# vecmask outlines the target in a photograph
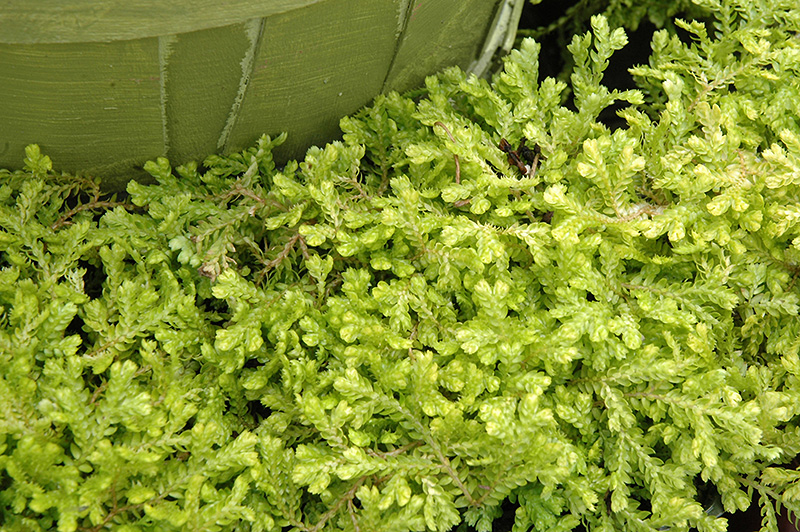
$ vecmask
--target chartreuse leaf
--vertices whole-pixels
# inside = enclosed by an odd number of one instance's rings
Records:
[[[104,197],[95,180],[53,173],[53,163],[35,147],[27,148],[23,171],[0,171],[0,518],[8,530],[387,530],[492,530],[497,519],[513,506],[514,530],[722,530],[726,523],[707,512],[717,495],[725,511],[745,510],[757,493],[766,528],[777,526],[778,509],[800,512],[797,473],[785,467],[800,451],[800,344],[798,142],[797,17],[776,1],[743,7],[724,2],[694,2],[707,22],[677,21],[655,35],[648,64],[632,69],[639,89],[606,87],[612,55],[626,44],[625,32],[598,15],[589,33],[573,37],[571,83],[539,77],[539,44],[524,39],[490,82],[453,68],[427,79],[421,93],[384,95],[341,123],[344,137],[278,169],[272,152],[286,137],[262,137],[249,150],[176,166],[163,157],[145,165],[157,184],[129,183],[127,200]]]

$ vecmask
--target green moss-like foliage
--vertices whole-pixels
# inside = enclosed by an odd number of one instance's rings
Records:
[[[800,454],[800,319],[798,315],[800,240],[800,45],[797,13],[774,2],[723,5],[713,26],[680,22],[692,42],[658,32],[650,64],[635,70],[642,90],[617,92],[601,85],[606,61],[627,39],[597,16],[591,33],[573,40],[572,100],[564,107],[567,85],[550,79],[538,82],[537,44],[526,40],[490,84],[454,69],[429,79],[422,101],[391,93],[342,123],[344,141],[309,151],[304,161],[276,169],[270,150],[283,139],[262,138],[251,150],[173,169],[163,158],[147,165],[157,185],[130,184],[126,201],[103,197],[92,180],[53,174],[50,160],[30,146],[24,172],[0,172],[0,516],[3,530],[88,530],[446,531],[458,525],[488,532],[506,500],[517,507],[514,531],[624,530],[721,532],[727,524],[704,510],[716,496],[727,511],[747,508],[756,495],[766,530],[776,530],[776,507],[800,511],[800,473],[778,467]],[[515,149],[523,137],[542,148],[537,167],[524,176],[497,146],[503,138]],[[627,126],[612,131],[597,120],[601,110],[617,104]]]

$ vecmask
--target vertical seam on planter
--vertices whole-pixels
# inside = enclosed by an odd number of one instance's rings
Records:
[[[170,148],[167,108],[168,99],[167,88],[168,66],[170,56],[176,39],[175,35],[158,36],[159,83],[160,95],[160,106],[162,133],[163,156],[167,156]]]
[[[504,55],[511,51],[525,0],[503,0],[498,7],[490,29],[479,54],[466,71],[475,74],[480,77],[487,75],[498,52]]]
[[[252,76],[255,60],[256,53],[265,27],[265,18],[247,20],[245,27],[245,35],[250,43],[240,63],[242,74],[240,78],[238,91],[232,103],[230,111],[217,143],[217,150],[226,151],[231,132],[238,118],[240,108]]]
[[[401,0],[406,5],[404,10],[402,4],[399,6],[400,18],[398,25],[398,31],[396,32],[395,45],[392,57],[385,74],[384,79],[381,85],[381,92],[385,91],[389,77],[392,72],[401,46],[403,41],[411,18],[415,10],[417,0]]]

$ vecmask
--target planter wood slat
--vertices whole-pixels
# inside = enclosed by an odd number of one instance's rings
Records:
[[[467,69],[481,54],[498,17],[523,0],[246,0],[222,3],[205,0],[112,0],[99,4],[93,0],[38,0],[6,0],[0,14],[0,167],[19,168],[27,144],[36,143],[65,170],[102,175],[119,186],[139,172],[144,161],[163,155],[178,163],[218,152],[232,152],[249,146],[262,134],[290,133],[287,143],[276,152],[278,159],[299,158],[310,144],[321,144],[338,136],[338,119],[366,104],[382,91],[410,89],[422,83],[425,76],[452,64]],[[507,32],[517,29],[513,20]]]

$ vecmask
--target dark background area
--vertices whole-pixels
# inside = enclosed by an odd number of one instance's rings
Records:
[[[529,2],[524,6],[519,26],[518,38],[533,37],[542,45],[540,60],[540,77],[565,77],[571,59],[566,48],[574,35],[584,33],[590,30],[590,19],[592,15],[606,12],[607,2],[599,1],[589,2],[585,0],[545,0],[535,6]],[[658,28],[646,17],[632,19],[630,27],[625,28],[629,43],[611,58],[604,82],[607,86],[621,90],[636,88],[628,69],[634,65],[647,63],[651,51],[650,44],[653,34]],[[610,22],[614,27],[616,17],[612,15]]]

